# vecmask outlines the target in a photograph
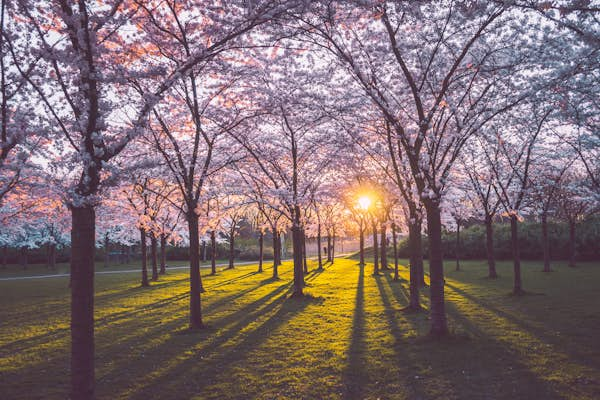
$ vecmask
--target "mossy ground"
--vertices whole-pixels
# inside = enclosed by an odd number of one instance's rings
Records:
[[[429,323],[426,313],[408,315],[400,310],[407,304],[407,282],[394,282],[389,272],[373,278],[371,264],[360,269],[355,260],[339,259],[323,271],[312,270],[307,277],[306,299],[290,298],[291,264],[281,266],[281,280],[270,280],[271,270],[257,274],[255,266],[242,266],[204,278],[203,311],[208,328],[198,332],[188,332],[188,280],[186,271],[173,271],[148,288],[140,288],[137,274],[96,276],[96,360],[97,398],[102,399],[505,399],[600,399],[600,265],[584,264],[572,270],[561,264],[554,266],[555,272],[543,274],[539,263],[524,263],[524,288],[535,295],[510,297],[512,277],[509,263],[499,263],[500,279],[486,280],[484,262],[463,262],[462,272],[454,272],[452,263],[447,263],[446,304],[452,336],[436,342],[427,338]],[[66,399],[69,383],[69,295],[66,277],[43,280],[0,281],[0,399]],[[402,278],[407,279],[406,267],[401,269]],[[425,288],[422,301],[427,304]]]

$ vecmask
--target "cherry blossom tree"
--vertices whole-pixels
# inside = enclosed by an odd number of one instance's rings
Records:
[[[351,2],[324,5],[305,17],[300,17],[308,40],[330,52],[385,118],[392,128],[394,143],[398,142],[404,151],[416,186],[416,193],[426,209],[430,254],[431,334],[438,336],[447,334],[444,300],[440,206],[446,182],[466,141],[485,124],[525,99],[530,89],[525,86],[528,70],[522,66],[523,54],[531,50],[521,29],[509,30],[517,25],[517,20],[507,6],[490,3],[457,3],[448,1],[432,3]],[[512,42],[513,46],[506,48],[503,43]],[[520,39],[523,43],[515,46]]]
[[[531,181],[532,189],[531,197],[533,210],[537,213],[540,219],[542,234],[543,265],[543,272],[551,272],[550,261],[550,244],[548,228],[548,220],[552,211],[556,209],[558,195],[564,176],[572,165],[574,160],[564,156],[567,152],[556,151],[561,148],[555,144],[550,144],[544,152],[546,159],[533,166]]]
[[[557,195],[560,213],[567,222],[569,227],[569,261],[568,265],[571,267],[576,267],[576,257],[577,253],[576,246],[576,226],[583,218],[593,212],[598,210],[598,203],[596,198],[590,188],[589,182],[585,182],[582,171],[569,171],[564,177],[558,189]]]
[[[518,223],[524,219],[521,213],[526,206],[531,194],[531,175],[532,165],[539,161],[539,154],[534,151],[541,137],[541,133],[551,112],[551,108],[545,107],[529,106],[521,108],[521,112],[526,113],[524,118],[514,117],[512,124],[506,125],[496,131],[498,136],[494,139],[490,139],[489,148],[498,147],[498,160],[494,159],[486,150],[486,157],[495,175],[494,189],[501,203],[505,213],[510,218],[511,232],[511,243],[513,262],[514,277],[513,294],[518,295],[523,294],[521,275],[520,252],[518,233]]]
[[[484,151],[479,151],[483,146],[487,146],[487,142],[479,136],[469,146],[462,163],[462,173],[467,175],[470,183],[470,187],[467,191],[471,198],[471,202],[477,205],[484,223],[486,231],[486,252],[488,267],[488,278],[493,279],[497,278],[496,264],[494,250],[494,232],[493,223],[501,203],[494,189],[494,183],[495,175],[493,167],[499,162],[500,150],[500,146],[491,146]]]
[[[43,1],[17,0],[17,12],[21,31],[34,32],[27,42],[33,53],[41,54],[41,61],[33,74],[15,62],[15,67],[36,93],[72,151],[71,162],[73,174],[79,174],[79,178],[69,191],[73,226],[71,259],[72,289],[72,399],[90,399],[94,393],[93,343],[93,268],[95,233],[95,207],[99,201],[98,194],[104,178],[118,172],[110,163],[143,129],[149,113],[174,84],[190,74],[197,65],[213,58],[231,47],[239,47],[241,41],[252,29],[269,21],[289,8],[288,2],[259,1],[248,4],[244,0],[224,3],[228,13],[219,8],[208,8],[201,13],[189,4],[191,11],[187,15],[200,21],[188,27],[205,40],[194,40],[175,64],[155,50],[158,44],[176,30],[164,31],[152,28],[157,15],[169,15],[170,10],[181,11],[185,5],[175,8],[171,2],[155,2],[148,7],[149,3],[117,1],[111,3],[81,0],[76,3],[60,1],[50,3]],[[127,81],[141,76],[153,79],[142,97],[129,96]],[[201,327],[198,271],[198,279],[194,278],[192,327]],[[154,66],[147,55],[148,51],[156,54]],[[19,55],[18,43],[11,42],[14,53]]]
[[[252,161],[256,176],[254,183],[262,182],[267,185],[262,190],[271,197],[276,198],[279,210],[292,225],[292,239],[294,258],[294,296],[302,296],[304,282],[303,235],[303,215],[302,210],[310,206],[310,195],[320,175],[332,162],[332,152],[335,147],[332,142],[331,125],[327,114],[319,105],[319,94],[311,92],[308,84],[312,82],[305,76],[290,75],[290,70],[267,71],[256,82],[255,100],[263,115],[258,119],[252,120],[252,124],[232,131],[232,136],[245,150]],[[285,82],[286,90],[281,87]]]

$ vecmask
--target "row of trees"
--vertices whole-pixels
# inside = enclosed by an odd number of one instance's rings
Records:
[[[422,230],[428,235],[432,336],[448,334],[444,302],[444,281],[441,237],[443,220],[462,220],[461,203],[488,223],[498,214],[507,214],[512,224],[516,295],[522,293],[518,246],[518,221],[525,214],[549,215],[555,187],[572,190],[571,200],[592,210],[598,195],[598,51],[597,6],[591,2],[449,1],[430,2],[260,0],[218,1],[210,5],[184,1],[69,1],[2,0],[0,24],[0,93],[1,97],[0,196],[3,226],[19,226],[17,215],[49,208],[42,199],[58,199],[59,213],[48,220],[57,224],[70,212],[60,232],[71,232],[71,265],[72,399],[91,399],[94,390],[93,289],[94,252],[97,241],[111,240],[111,235],[128,235],[153,253],[168,240],[185,240],[190,246],[190,329],[203,328],[200,264],[201,235],[208,235],[213,245],[221,229],[234,247],[235,227],[243,214],[262,233],[271,230],[275,249],[274,275],[281,258],[279,234],[290,228],[294,260],[293,296],[303,296],[306,235],[317,237],[321,267],[321,248],[333,249],[333,238],[345,234],[343,221],[354,220],[361,238],[368,227],[383,238],[375,247],[388,247],[386,231],[404,230],[410,241],[410,310],[419,310],[419,288],[423,284]],[[357,207],[357,198],[369,191],[377,208]]]

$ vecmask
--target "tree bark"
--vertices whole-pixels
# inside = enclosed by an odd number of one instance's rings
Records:
[[[211,274],[214,275],[217,273],[216,268],[217,246],[216,241],[216,233],[213,229],[213,231],[211,231]]]
[[[430,334],[434,336],[445,336],[448,332],[444,298],[444,277],[441,232],[442,225],[439,204],[433,201],[428,201],[425,205],[427,213],[427,221],[429,240],[430,257],[429,261],[430,271],[430,311],[431,325]]]
[[[84,400],[93,399],[94,395],[94,271],[95,235],[95,212],[92,206],[71,207],[72,218],[70,274],[71,290],[71,383],[70,398],[76,400]]]
[[[6,269],[7,267],[8,249],[8,248],[5,244],[2,248],[2,269]]]
[[[359,265],[364,266],[365,264],[364,250],[365,244],[365,230],[363,225],[361,222],[360,229],[360,237],[359,241],[360,251],[360,260]]]
[[[520,253],[520,249],[518,235],[518,221],[516,215],[511,215],[510,219],[511,229],[511,243],[513,259],[514,278],[514,282],[513,293],[519,295],[523,293],[522,286],[521,276]]]
[[[373,275],[379,275],[379,265],[378,238],[378,232],[376,223],[374,217],[372,220],[372,227],[373,243],[374,265],[374,270]]]
[[[187,218],[189,233],[189,237],[190,247],[189,251],[190,265],[190,319],[189,321],[190,329],[199,329],[204,327],[202,317],[201,300],[202,284],[200,272],[199,247],[199,224],[198,217],[193,209],[187,213]]]
[[[50,246],[50,267],[53,271],[56,267],[56,244],[54,243],[53,242]]]
[[[458,220],[457,222],[456,242],[455,247],[455,253],[456,265],[455,269],[456,271],[460,271],[460,223]]]
[[[320,222],[317,227],[317,245],[318,255],[317,253],[318,261],[318,269],[321,270],[323,269],[322,256],[322,251],[321,247],[322,243],[321,236],[321,227]]]
[[[23,247],[20,248],[20,263],[24,270],[27,270],[28,264],[28,254],[27,248],[23,246]]]
[[[205,240],[202,240],[202,261],[205,262],[207,261],[207,245]]]
[[[541,217],[542,233],[543,260],[544,263],[543,272],[551,272],[550,261],[550,254],[549,237],[548,233],[547,214],[544,212]]]
[[[302,231],[299,222],[295,221],[292,230],[293,255],[294,283],[294,288],[292,296],[296,297],[303,296],[304,277],[303,270],[302,242]]]
[[[381,242],[380,246],[381,254],[381,269],[384,270],[388,270],[389,268],[387,258],[387,227],[385,223],[382,223],[381,234]]]
[[[331,257],[331,261],[332,265],[335,261],[336,245],[336,232],[335,225],[332,229],[332,238]]]
[[[569,223],[569,267],[576,267],[576,221],[574,220],[570,220]]]
[[[486,215],[485,219],[486,235],[486,252],[488,264],[488,278],[494,279],[498,277],[496,269],[495,258],[494,246],[493,231],[493,220],[492,215]]]
[[[393,280],[396,281],[400,280],[399,279],[399,271],[397,246],[397,242],[396,227],[395,223],[392,223],[391,227],[392,231],[393,250],[394,260],[394,276]]]
[[[263,272],[263,264],[264,244],[264,234],[261,229],[259,233],[259,253],[258,268],[258,272]]]
[[[166,273],[166,236],[163,232],[160,237],[160,267],[159,274],[162,274],[161,275]]]
[[[277,257],[278,262],[278,266],[281,266],[282,264],[283,251],[282,238],[281,233],[279,233],[278,236],[277,248],[278,250],[278,259]]]
[[[421,224],[415,219],[411,220],[415,222],[409,223],[409,235],[408,239],[409,253],[409,303],[407,307],[408,310],[417,311],[421,309],[419,294],[419,289],[422,285],[421,279],[423,278],[422,273],[422,254],[421,231]]]
[[[305,231],[306,230],[302,229],[302,246],[303,266],[303,270],[304,274],[308,274],[307,258],[306,247],[306,236]]]
[[[108,268],[109,266],[109,238],[108,233],[106,233],[104,239],[104,268]]]
[[[46,263],[46,268],[49,269],[50,267],[50,243],[46,243],[45,247]]]
[[[124,264],[125,262],[125,246],[126,245],[122,244],[120,246],[120,251],[119,262],[120,264]]]
[[[418,286],[425,287],[426,285],[424,277],[424,269],[423,252],[422,237],[421,233],[422,229],[422,218],[418,215],[416,210],[411,210],[410,217],[413,222],[409,225],[409,243],[411,243],[411,226],[412,224],[412,239],[411,250],[409,254],[411,265],[414,264],[414,269]]]
[[[327,261],[328,263],[332,263],[331,251],[332,247],[331,240],[331,235],[329,230],[328,229],[327,238]]]
[[[151,234],[151,255],[152,277],[152,281],[158,281],[157,248],[158,246],[157,239],[154,234]]]
[[[230,231],[229,252],[229,262],[228,269],[233,269],[234,267],[235,248],[234,235],[234,231],[232,230]]]
[[[147,250],[146,237],[146,233],[145,229],[141,228],[140,230],[141,256],[142,270],[142,274],[141,287],[145,287],[149,286],[147,268]]]
[[[278,268],[279,262],[278,257],[279,259],[278,250],[279,240],[279,236],[276,230],[273,230],[273,239],[272,237],[273,243],[273,279],[277,279],[278,277]]]

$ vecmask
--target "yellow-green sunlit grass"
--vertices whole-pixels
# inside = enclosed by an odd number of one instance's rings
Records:
[[[510,263],[498,263],[499,280],[486,280],[484,262],[465,262],[457,273],[449,262],[446,279],[446,304],[452,337],[437,342],[427,339],[429,323],[426,314],[405,314],[401,310],[407,303],[407,282],[394,282],[388,272],[378,277],[371,276],[372,266],[358,267],[355,260],[339,259],[323,271],[316,270],[313,262],[307,279],[307,299],[290,299],[291,264],[281,266],[281,280],[271,280],[271,269],[258,274],[255,266],[242,266],[204,278],[203,312],[208,328],[199,332],[188,332],[188,283],[186,270],[172,271],[148,288],[140,288],[137,274],[96,276],[96,360],[97,398],[102,399],[340,399],[600,399],[600,317],[598,313],[600,266],[586,263],[572,270],[561,264],[554,266],[555,273],[543,274],[538,263],[524,263],[523,283],[530,295],[520,297],[510,296],[511,282]],[[0,399],[65,399],[69,384],[69,297],[67,277],[44,280],[0,281]],[[401,268],[402,279],[408,279],[406,268]],[[425,288],[422,299],[428,305]]]

